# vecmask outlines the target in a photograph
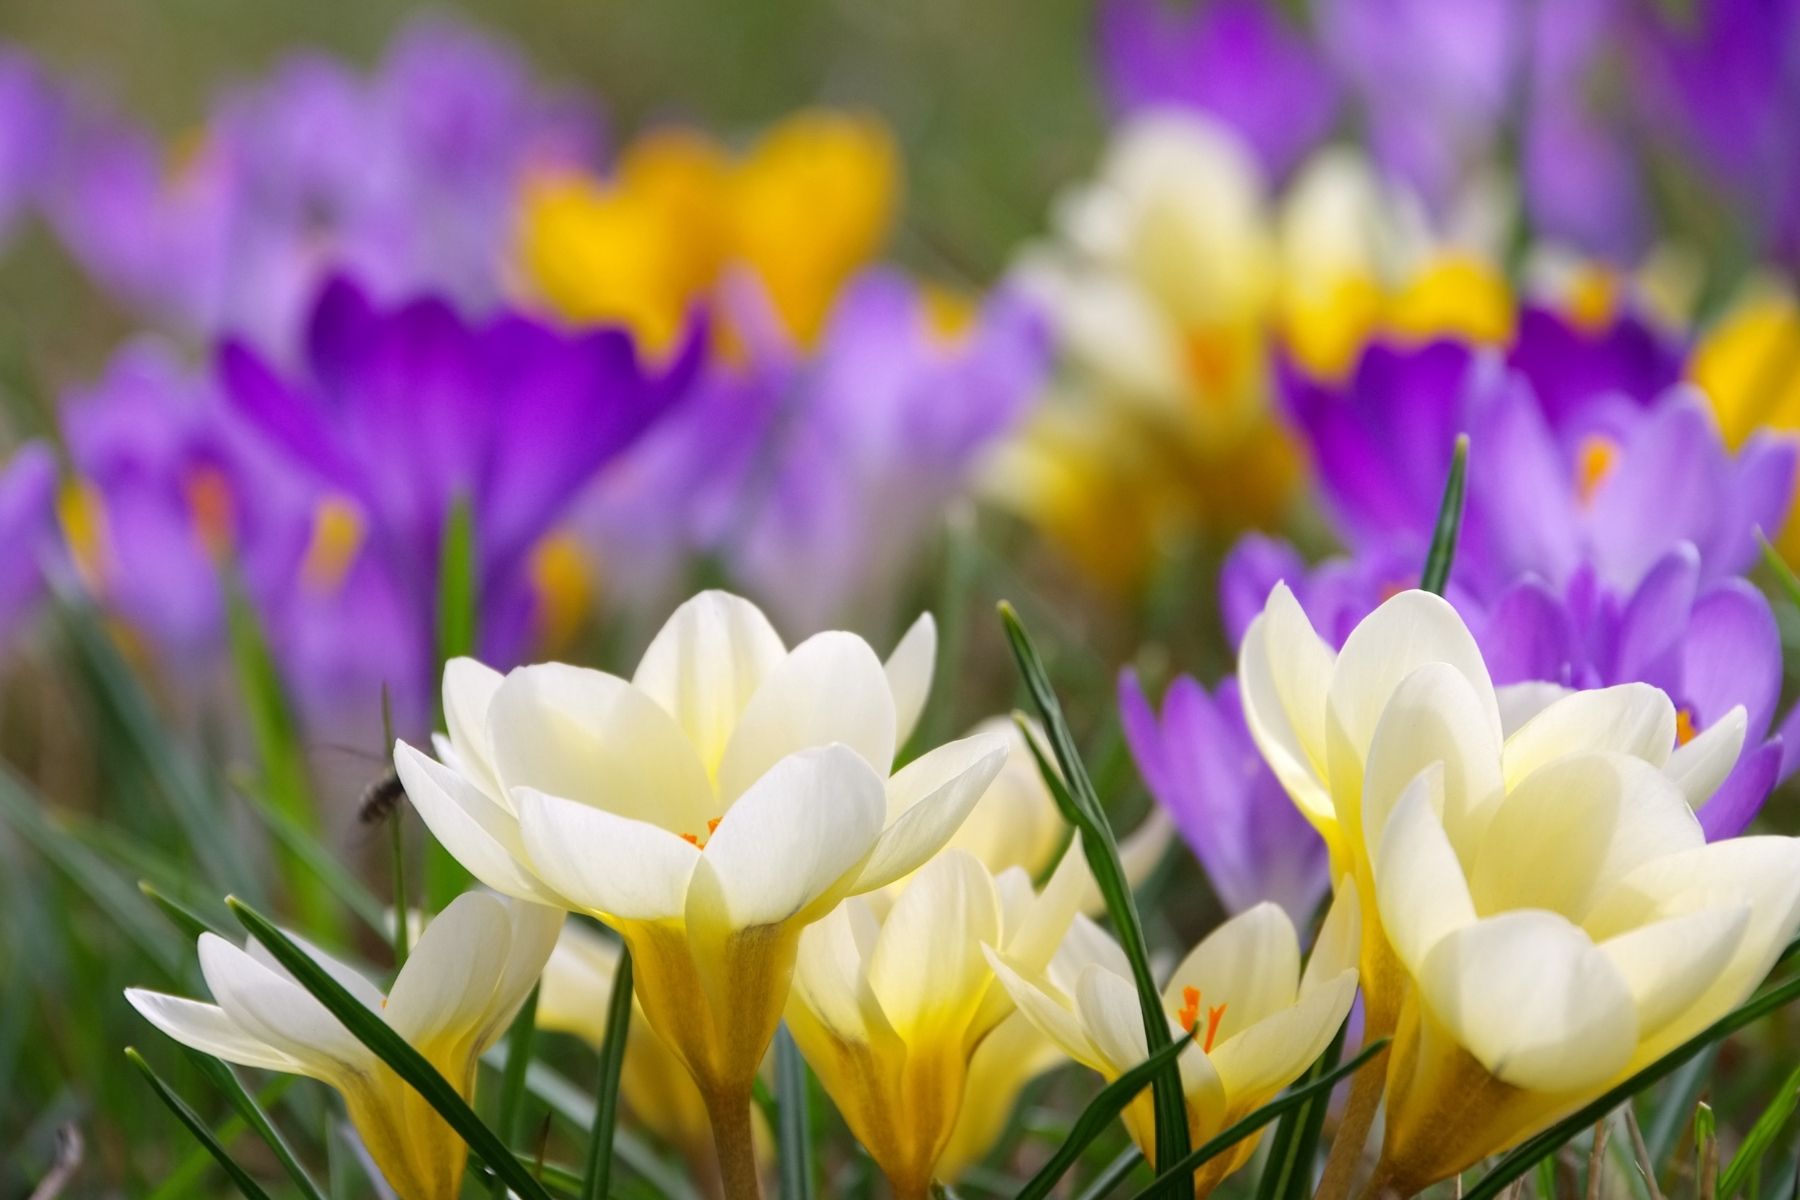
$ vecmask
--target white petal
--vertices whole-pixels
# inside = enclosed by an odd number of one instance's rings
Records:
[[[1316,823],[1335,821],[1335,810],[1323,786],[1326,753],[1325,717],[1334,661],[1331,649],[1319,638],[1285,584],[1276,586],[1263,612],[1250,623],[1239,652],[1239,678],[1246,722],[1260,750],[1297,805]]]
[[[1492,697],[1479,696],[1462,671],[1449,663],[1435,662],[1419,667],[1400,683],[1375,727],[1368,749],[1362,796],[1365,845],[1377,845],[1388,816],[1400,796],[1427,765],[1442,764],[1443,821],[1454,845],[1471,846],[1503,793],[1500,738],[1491,718]]]
[[[1544,681],[1532,681],[1498,687],[1497,696],[1502,718],[1503,736],[1509,739],[1528,722],[1551,704],[1570,694],[1571,689],[1558,684]]]
[[[307,1073],[326,1078],[341,1071],[361,1069],[371,1054],[326,1008],[299,985],[268,969],[240,948],[210,933],[201,935],[198,945],[200,965],[209,989],[227,1016],[248,1036],[307,1065]]]
[[[869,967],[869,983],[890,1024],[906,1041],[932,1036],[960,1037],[992,978],[980,947],[998,943],[1001,932],[999,900],[991,875],[971,854],[950,850],[926,865],[911,879],[884,921]]]
[[[906,875],[942,849],[956,832],[1005,764],[1008,749],[1005,739],[994,735],[979,735],[946,744],[918,758],[888,780],[885,804],[886,825],[854,888],[859,892],[874,890]]]
[[[527,864],[517,817],[467,779],[404,743],[398,743],[395,750],[396,770],[410,802],[439,843],[483,884],[501,893],[561,905],[563,900],[539,880]]]
[[[760,609],[747,600],[723,591],[706,591],[682,604],[659,631],[640,661],[632,682],[670,713],[687,733],[708,773],[715,771],[741,712],[762,681],[787,652],[781,639]]]
[[[125,996],[134,1008],[164,1034],[189,1047],[239,1065],[292,1073],[308,1073],[306,1063],[249,1035],[217,1006],[137,988],[126,989]]]
[[[1082,972],[1076,984],[1076,1010],[1084,1030],[1112,1074],[1118,1074],[1142,1062],[1148,1055],[1143,1012],[1136,989],[1131,981],[1098,966],[1091,966]]]
[[[1338,657],[1329,692],[1328,711],[1352,751],[1365,758],[1383,710],[1403,680],[1427,663],[1446,663],[1466,677],[1477,700],[1478,707],[1495,741],[1500,737],[1501,723],[1493,686],[1477,644],[1453,607],[1442,598],[1426,591],[1401,592],[1384,603],[1353,630]]]
[[[723,755],[718,772],[718,791],[728,805],[778,762],[797,751],[839,742],[858,752],[871,767],[886,777],[897,745],[894,699],[880,662],[865,642],[848,632],[826,632],[808,639],[772,668],[744,710]]]
[[[1539,910],[1504,913],[1452,931],[1433,947],[1417,977],[1423,1000],[1459,1043],[1501,1081],[1528,1090],[1563,1092],[1596,1088],[1611,1080],[1629,1061],[1637,1039],[1637,1022],[1631,995],[1617,969],[1580,930],[1559,916]]]
[[[1637,757],[1658,766],[1667,761],[1677,733],[1674,708],[1662,690],[1639,682],[1606,688],[1571,692],[1550,704],[1522,726],[1505,744],[1506,781],[1512,787],[1532,772],[1559,757],[1579,751],[1612,751]]]
[[[1102,1056],[1089,1037],[1074,1009],[1072,998],[1047,991],[1041,982],[1026,980],[989,947],[985,953],[997,979],[1014,1001],[1020,1013],[1076,1062],[1103,1073],[1116,1070]]]
[[[802,932],[796,961],[792,993],[794,1001],[805,1005],[815,1018],[843,1042],[867,1044],[888,1026],[869,982],[868,967],[880,934],[880,925],[866,901],[852,897]]]
[[[723,912],[716,915],[732,929],[774,924],[800,913],[838,885],[846,873],[858,868],[877,842],[886,805],[881,779],[856,751],[839,743],[790,755],[770,768],[729,809],[707,845],[704,859],[719,883]]]
[[[896,746],[904,746],[913,733],[929,699],[937,651],[937,633],[934,618],[928,613],[923,613],[907,631],[883,665],[894,700],[896,725]]]
[[[1202,1012],[1221,1003],[1226,1006],[1217,1036],[1224,1038],[1294,1003],[1300,972],[1300,955],[1297,937],[1290,921],[1281,906],[1265,901],[1227,920],[1196,946],[1173,972],[1164,993],[1164,1006],[1172,1011],[1182,1008],[1184,987],[1198,988]]]
[[[655,920],[679,917],[684,910],[688,883],[701,852],[693,845],[659,827],[529,789],[515,791],[526,853],[532,870],[574,906],[617,920]]]
[[[508,789],[526,787],[662,827],[674,833],[704,837],[708,820],[721,814],[705,770],[680,726],[651,698],[626,681],[603,672],[553,663],[521,668],[510,674],[493,699],[489,719],[499,776]]]
[[[1300,983],[1299,992],[1303,996],[1346,971],[1356,970],[1360,961],[1362,941],[1362,914],[1358,887],[1353,876],[1346,874],[1335,887],[1332,902],[1312,947]]]
[[[1599,948],[1617,968],[1634,997],[1642,1039],[1652,1037],[1704,995],[1733,956],[1750,921],[1750,906],[1745,903],[1726,907],[1704,909],[1649,924],[1603,942]]]
[[[494,765],[487,723],[488,708],[504,677],[501,673],[470,657],[458,657],[446,662],[442,684],[443,705],[449,744],[454,752],[457,766],[481,790],[496,798],[502,795]]]
[[[353,967],[325,952],[313,943],[289,930],[283,929],[284,934],[329,974],[355,998],[373,1011],[381,1011],[384,1001],[381,990]],[[261,943],[252,940],[245,947],[245,952],[271,971],[299,987],[303,986]]]
[[[510,924],[500,899],[478,892],[463,893],[430,922],[411,951],[390,992],[386,1012],[389,1023],[415,1046],[462,1039],[481,1024],[505,961],[510,940]]]
[[[1435,946],[1449,934],[1476,921],[1476,913],[1460,863],[1444,829],[1439,813],[1441,780],[1437,768],[1424,771],[1396,803],[1373,859],[1376,899],[1384,933],[1401,963],[1416,975]]]
[[[1302,994],[1295,1003],[1269,1015],[1214,1046],[1208,1056],[1235,1104],[1258,1104],[1298,1078],[1322,1054],[1347,1015],[1355,995],[1357,974],[1351,970],[1340,972]]]
[[[1673,752],[1667,761],[1666,771],[1683,793],[1691,807],[1699,809],[1721,785],[1737,763],[1747,732],[1747,717],[1745,707],[1739,705]]]

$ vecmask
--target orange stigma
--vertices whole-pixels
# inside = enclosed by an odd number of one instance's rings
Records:
[[[1192,1032],[1198,1020],[1201,994],[1196,987],[1183,987],[1183,1006],[1177,1016],[1178,1024],[1185,1030]]]
[[[1578,455],[1576,478],[1578,496],[1583,504],[1590,503],[1601,484],[1610,476],[1617,464],[1619,449],[1617,443],[1601,435],[1591,435],[1583,440]]]
[[[706,843],[702,841],[698,835],[687,833],[677,834],[682,840],[704,851]],[[709,840],[721,822],[722,818],[712,818],[708,820],[706,836]]]
[[[1226,1004],[1208,1007],[1207,1024],[1203,1042],[1203,1052],[1210,1052],[1227,1006]]]
[[[1676,743],[1678,747],[1687,745],[1696,735],[1697,731],[1692,710],[1685,706],[1681,706],[1676,713]]]

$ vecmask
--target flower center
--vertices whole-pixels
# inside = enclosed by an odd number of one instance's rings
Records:
[[[1686,706],[1682,706],[1677,709],[1676,716],[1676,743],[1678,747],[1687,745],[1697,734],[1697,729],[1692,710]]]
[[[1576,478],[1578,496],[1582,504],[1590,504],[1599,487],[1611,474],[1616,467],[1619,455],[1618,443],[1602,435],[1589,435],[1581,444],[1578,456]]]
[[[680,833],[678,837],[699,849],[704,850],[707,842],[702,840],[700,836],[689,833]],[[708,820],[707,825],[706,837],[709,841],[712,836],[723,818],[713,818]]]
[[[330,595],[341,585],[362,545],[365,531],[360,512],[351,500],[332,494],[324,498],[316,508],[311,536],[302,561],[301,574],[303,581],[317,592]]]
[[[1191,1033],[1197,1033],[1202,994],[1199,988],[1183,987],[1183,1006],[1177,1016],[1178,1023]],[[1207,1008],[1206,1026],[1202,1042],[1203,1052],[1211,1052],[1218,1029],[1228,1005],[1221,1004]]]

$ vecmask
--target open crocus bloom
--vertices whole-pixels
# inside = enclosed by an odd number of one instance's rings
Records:
[[[308,1076],[329,1084],[343,1094],[352,1122],[391,1187],[408,1200],[454,1200],[460,1193],[467,1147],[427,1102],[368,1049],[256,942],[244,950],[209,932],[198,941],[200,965],[215,1005],[139,989],[127,990],[128,1001],[157,1028],[187,1046],[237,1064]],[[424,931],[386,997],[354,969],[307,945],[307,951],[358,999],[377,1012],[443,1075],[467,1101],[473,1099],[479,1058],[499,1040],[539,977],[564,918],[557,908],[471,892],[456,899]]]
[[[619,1088],[630,1116],[688,1162],[696,1178],[710,1178],[714,1171],[712,1136],[703,1100],[680,1060],[637,1012],[629,1028]],[[566,923],[542,975],[536,1022],[540,1029],[574,1034],[599,1052],[605,1041],[608,1008],[620,957],[619,944],[574,921]],[[764,1139],[766,1131],[758,1120],[757,1136]]]
[[[1642,758],[1607,750],[1579,750],[1535,764],[1505,793],[1483,796],[1450,782],[1478,772],[1445,745],[1446,758],[1417,775],[1387,817],[1374,860],[1374,884],[1385,929],[1414,990],[1404,1007],[1388,1075],[1388,1119],[1378,1181],[1406,1196],[1534,1133],[1666,1053],[1741,1002],[1766,975],[1800,922],[1800,838],[1744,837],[1708,844],[1682,790],[1670,776]]]
[[[1297,1078],[1321,1055],[1347,1016],[1356,991],[1359,913],[1354,882],[1344,881],[1304,970],[1294,927],[1280,907],[1266,902],[1226,921],[1194,949],[1172,974],[1162,997],[1174,1034],[1184,1037],[1191,1029],[1198,1044],[1183,1051],[1179,1059],[1192,1145],[1199,1145],[1264,1103]],[[1148,1057],[1142,1012],[1124,952],[1091,923],[1079,918],[1046,970],[1031,972],[1026,964],[991,954],[998,976],[1023,1013],[1074,1059],[1112,1080]],[[1257,1140],[1251,1137],[1196,1172],[1195,1189],[1202,1196],[1250,1157]],[[1153,1101],[1146,1091],[1123,1114],[1129,1133],[1148,1159],[1155,1159]]]
[[[1289,795],[1327,841],[1335,878],[1354,877],[1364,900],[1362,968],[1370,1037],[1392,1030],[1408,985],[1387,943],[1371,880],[1371,853],[1402,790],[1432,762],[1444,762],[1450,813],[1489,814],[1539,767],[1573,752],[1612,752],[1642,761],[1696,808],[1710,796],[1734,766],[1746,727],[1741,705],[1678,748],[1676,711],[1664,692],[1642,683],[1578,692],[1533,683],[1496,692],[1474,638],[1448,601],[1424,591],[1396,594],[1357,626],[1337,653],[1317,635],[1287,585],[1278,585],[1246,632],[1240,653],[1240,678],[1246,721],[1261,751]]]
[[[1013,1009],[1013,1002],[995,981],[983,947],[998,946],[1028,970],[1043,971],[1075,915],[1087,876],[1076,855],[1068,855],[1040,897],[1016,866],[995,877],[972,854],[952,849],[940,854],[914,875],[884,916],[861,898],[848,901],[804,933],[786,1019],[796,1041],[853,1131],[881,1167],[900,1200],[927,1196],[964,1104],[972,1056]],[[969,1097],[984,1105],[1011,1097]]]
[[[923,708],[935,650],[934,626],[921,617],[884,667],[865,641],[845,632],[822,632],[789,651],[754,604],[711,591],[684,603],[652,642],[632,679],[553,663],[521,668],[504,677],[470,660],[453,661],[445,672],[446,739],[437,762],[402,742],[395,751],[399,776],[430,830],[473,874],[499,891],[590,913],[620,932],[634,954],[637,993],[649,1022],[683,1061],[709,1102],[737,1110],[779,1022],[801,931],[849,895],[877,889],[914,870],[945,844],[1000,766],[1006,748],[999,739],[969,739],[941,746],[889,777],[893,757]]]

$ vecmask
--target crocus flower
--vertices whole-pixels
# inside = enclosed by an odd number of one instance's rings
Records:
[[[1442,754],[1404,786],[1396,801],[1378,793],[1363,816],[1375,842],[1372,880],[1383,926],[1417,1001],[1407,1004],[1389,1064],[1386,1131],[1372,1191],[1410,1196],[1531,1135],[1674,1048],[1735,1007],[1763,980],[1800,924],[1800,838],[1760,837],[1706,843],[1679,783],[1645,759],[1559,733],[1527,754],[1523,731],[1505,746],[1506,789],[1485,794],[1467,784],[1494,771],[1493,747],[1478,738],[1446,739],[1405,766]]]
[[[1100,11],[1100,43],[1105,82],[1115,109],[1127,114],[1150,108],[1178,106],[1205,112],[1234,129],[1255,150],[1265,170],[1279,178],[1322,139],[1332,123],[1338,88],[1317,51],[1267,7],[1245,0],[1227,0],[1182,14],[1148,0],[1109,0]]]
[[[407,1200],[452,1200],[461,1193],[467,1147],[430,1105],[254,942],[246,950],[208,932],[198,942],[201,968],[216,1005],[138,989],[127,990],[127,999],[153,1025],[182,1044],[240,1065],[312,1077],[342,1093],[352,1122],[388,1183]],[[354,969],[311,947],[305,947],[353,996],[379,1015],[425,1057],[467,1102],[473,1100],[480,1057],[501,1038],[538,978],[556,940],[564,913],[544,906],[472,892],[458,898],[427,926],[386,996]]]
[[[914,874],[884,914],[859,897],[848,900],[802,935],[786,1019],[798,1045],[855,1135],[879,1165],[899,1200],[928,1197],[965,1102],[971,1060],[981,1044],[1013,1010],[1012,1001],[995,980],[983,948],[995,947],[1027,972],[1043,971],[1074,917],[1083,886],[1081,864],[1069,858],[1040,898],[1023,871],[1013,867],[997,877],[966,851],[946,850]]]
[[[704,1178],[716,1173],[711,1130],[704,1101],[677,1055],[647,1024],[640,1009],[634,1007],[620,1079],[620,1095],[630,1117],[679,1154],[697,1176]],[[542,975],[536,1023],[541,1030],[573,1033],[598,1051],[605,1042],[608,1008],[620,959],[619,944],[573,921],[566,923]],[[757,1109],[752,1112],[760,1145],[768,1136]]]
[[[409,25],[369,77],[321,53],[298,54],[282,61],[269,78],[223,96],[172,170],[156,140],[115,115],[84,105],[62,154],[56,194],[46,210],[77,258],[106,288],[178,332],[239,335],[284,361],[295,351],[312,298],[329,272],[350,270],[387,301],[427,290],[446,294],[471,311],[491,309],[499,300],[514,196],[525,174],[557,164],[577,165],[591,158],[594,122],[579,107],[537,89],[514,54],[471,30],[434,18]]]
[[[968,491],[978,462],[1018,421],[1046,375],[1049,353],[1038,313],[1013,293],[999,292],[975,308],[884,270],[863,274],[844,291],[816,345],[809,349],[788,336],[757,293],[740,294],[731,314],[763,331],[736,361],[715,363],[689,405],[622,462],[585,505],[604,575],[610,561],[628,565],[637,591],[663,586],[697,555],[713,558],[734,584],[763,602],[789,628],[814,628],[834,620],[881,625],[953,501]]]
[[[1227,912],[1240,913],[1268,900],[1280,906],[1296,926],[1305,927],[1328,887],[1325,846],[1285,797],[1278,782],[1266,769],[1245,724],[1236,682],[1228,678],[1211,694],[1190,676],[1177,677],[1164,695],[1160,717],[1146,698],[1134,672],[1127,670],[1119,676],[1118,701],[1126,739],[1152,797],[1171,815]]]
[[[1304,972],[1295,928],[1278,906],[1266,902],[1228,920],[1199,944],[1172,972],[1162,998],[1175,1037],[1193,1036],[1199,1045],[1184,1050],[1178,1060],[1187,1106],[1190,1144],[1201,1144],[1264,1103],[1297,1078],[1318,1058],[1348,1015],[1356,990],[1357,906],[1354,885],[1347,885],[1328,915]],[[1123,950],[1093,926],[1081,919],[1048,969],[1031,972],[990,951],[996,973],[1021,1011],[1078,1062],[1113,1080],[1148,1057],[1143,1015]],[[1250,1138],[1195,1172],[1196,1194],[1203,1196],[1251,1157],[1257,1139]],[[1156,1160],[1152,1099],[1144,1092],[1124,1112],[1126,1128],[1147,1159]]]
[[[41,66],[25,51],[0,43],[0,246],[4,246],[15,223],[30,206],[41,199],[55,163],[55,150],[63,117],[64,100]]]
[[[34,442],[19,448],[0,471],[0,544],[8,548],[6,563],[0,570],[0,648],[8,648],[45,593],[47,578],[60,559],[55,532],[56,466],[49,448]]]
[[[895,751],[914,727],[928,688],[935,648],[933,626],[924,618],[884,666],[867,644],[847,632],[822,632],[789,651],[759,609],[735,596],[705,592],[679,608],[648,648],[631,680],[554,663],[518,669],[506,676],[466,659],[446,669],[444,703],[449,733],[439,762],[400,742],[395,763],[417,810],[441,842],[478,878],[500,891],[587,912],[619,931],[634,955],[637,993],[649,1022],[683,1061],[707,1103],[728,1193],[736,1197],[757,1192],[746,1105],[756,1071],[781,1016],[801,932],[849,895],[876,890],[918,868],[948,840],[1002,764],[1004,742],[972,738],[935,748],[890,777]]]
[[[741,270],[762,290],[786,332],[804,345],[820,336],[838,290],[877,253],[892,220],[898,188],[897,153],[886,127],[868,117],[819,110],[800,112],[776,124],[737,160],[698,134],[682,130],[653,131],[626,148],[604,183],[577,172],[544,171],[529,179],[523,195],[519,253],[525,273],[545,301],[560,314],[578,321],[624,322],[652,347],[667,345],[681,332],[691,307],[705,300],[729,270]]]

